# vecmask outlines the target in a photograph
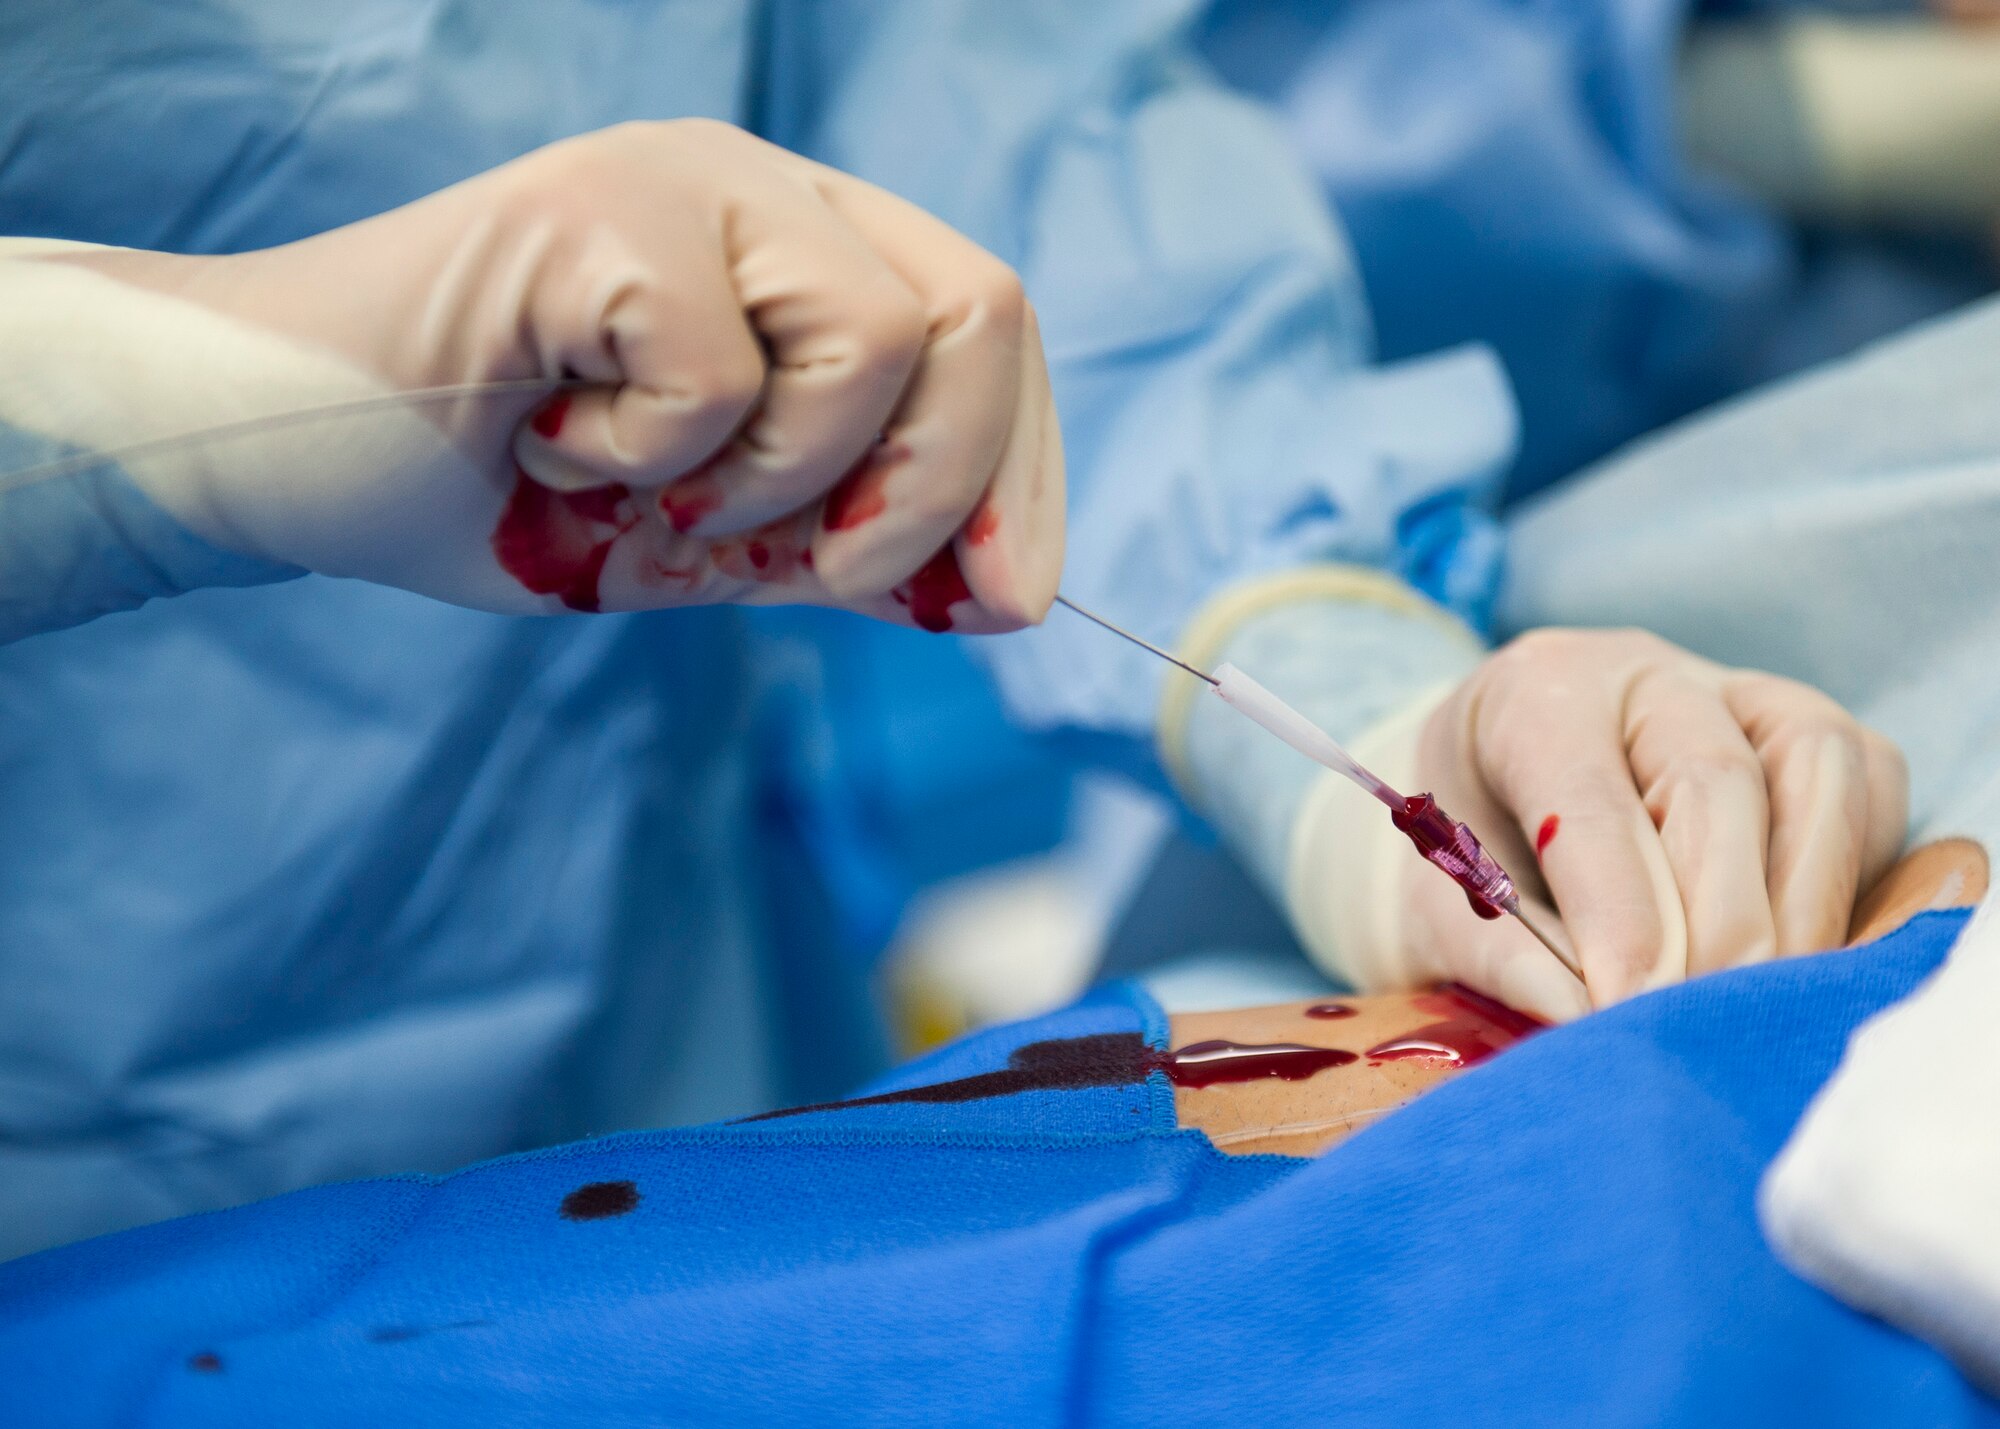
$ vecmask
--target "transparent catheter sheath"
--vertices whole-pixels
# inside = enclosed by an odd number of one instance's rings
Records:
[[[1351,780],[1389,807],[1394,824],[1413,841],[1426,858],[1464,888],[1476,907],[1518,914],[1519,898],[1510,876],[1481,845],[1467,826],[1450,819],[1427,793],[1406,798],[1354,759],[1337,741],[1262,685],[1229,663],[1214,671],[1214,694],[1305,756]]]
[[[1214,673],[1216,695],[1306,757],[1345,776],[1395,810],[1402,810],[1404,798],[1354,759],[1337,741],[1262,685],[1231,664],[1223,664]]]

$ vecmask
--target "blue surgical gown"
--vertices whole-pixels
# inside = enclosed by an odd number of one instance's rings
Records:
[[[862,961],[898,894],[838,778],[841,691],[882,647],[826,618],[713,610],[609,618],[505,619],[315,575],[267,585],[176,531],[104,468],[0,496],[0,594],[22,637],[0,653],[0,1255],[330,1179],[446,1166],[601,1130],[702,1120],[838,1090],[868,1070]],[[1210,589],[1243,574],[1331,558],[1391,569],[1473,615],[1492,593],[1497,540],[1479,506],[1507,455],[1512,416],[1491,364],[1471,353],[1382,379],[1348,247],[1269,115],[1215,83],[1188,44],[1195,0],[670,0],[281,3],[16,0],[0,11],[0,232],[215,253],[275,244],[392,207],[553,139],[632,117],[721,116],[908,195],[1020,267],[1043,318],[1073,473],[1071,591],[1166,638]],[[1074,620],[991,644],[998,675],[1029,722],[1088,733],[1109,756],[1142,766],[1159,673]],[[934,724],[875,729],[875,773],[910,774]],[[971,846],[984,819],[960,805],[928,842]],[[1033,761],[1012,746],[964,789],[990,789]],[[881,659],[922,709],[931,664]],[[11,468],[53,456],[20,429],[0,437]],[[35,584],[52,551],[69,552],[57,586]],[[876,805],[893,818],[926,811],[915,794]]]

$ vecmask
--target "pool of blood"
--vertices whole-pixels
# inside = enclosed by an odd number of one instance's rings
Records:
[[[517,468],[515,486],[489,541],[499,564],[526,589],[537,594],[558,596],[569,609],[590,612],[599,610],[601,573],[614,542],[638,522],[628,504],[629,488],[619,483],[578,491],[558,491],[545,487]]]
[[[1032,1042],[1011,1053],[1006,1069],[869,1096],[773,1111],[742,1119],[753,1122],[815,1112],[904,1103],[955,1103],[1037,1090],[1063,1090],[1135,1084],[1157,1069],[1177,1086],[1192,1088],[1267,1078],[1302,1080],[1328,1068],[1352,1064],[1360,1059],[1353,1051],[1293,1044],[1244,1044],[1214,1039],[1163,1052],[1149,1046],[1138,1033],[1119,1033]]]
[[[1313,1004],[1304,1009],[1304,1015],[1310,1018],[1321,1019],[1340,1019],[1357,1015],[1357,1010],[1351,1006],[1340,1002],[1323,1002]]]
[[[920,628],[933,633],[943,633],[954,628],[949,607],[972,596],[952,547],[948,544],[892,594],[898,602],[908,607],[913,620]]]
[[[1439,808],[1431,793],[1406,796],[1402,809],[1390,811],[1393,824],[1407,836],[1424,857],[1458,882],[1474,912],[1483,919],[1498,919],[1506,911],[1488,899],[1473,878],[1471,869],[1465,867],[1457,846],[1457,824]]]
[[[1165,1054],[1156,1064],[1177,1087],[1197,1089],[1214,1085],[1268,1078],[1303,1080],[1329,1068],[1351,1064],[1359,1059],[1352,1051],[1292,1044],[1242,1044],[1218,1039],[1191,1044]]]
[[[1414,1007],[1438,1019],[1369,1048],[1365,1054],[1374,1063],[1413,1059],[1442,1061],[1463,1067],[1473,1066],[1547,1026],[1539,1020],[1457,983],[1448,983],[1413,998]]]

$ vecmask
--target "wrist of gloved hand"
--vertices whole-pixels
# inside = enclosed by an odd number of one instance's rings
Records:
[[[231,258],[197,259],[88,247],[11,244],[0,251],[0,418],[63,448],[116,454],[116,464],[146,498],[200,539],[230,553],[280,567],[370,579],[489,608],[530,610],[535,604],[495,564],[482,533],[490,528],[500,500],[440,431],[378,380],[336,356],[160,288],[111,276],[126,265],[155,263],[185,273],[194,288],[225,281]],[[315,420],[315,408],[339,411]]]

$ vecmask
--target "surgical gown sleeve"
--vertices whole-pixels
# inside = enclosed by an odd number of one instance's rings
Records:
[[[994,6],[971,0],[891,7],[817,2],[784,8],[773,51],[771,132],[779,141],[914,198],[1018,267],[1043,323],[1072,482],[1065,594],[1164,645],[1202,625],[1216,654],[1230,657],[1235,623],[1202,615],[1219,594],[1255,587],[1265,594],[1231,606],[1258,648],[1242,662],[1261,679],[1280,658],[1303,678],[1273,682],[1337,731],[1350,732],[1476,660],[1501,548],[1487,504],[1517,440],[1513,400],[1498,364],[1482,347],[1379,368],[1358,273],[1337,222],[1266,110],[1225,91],[1187,46],[1192,4],[1123,0],[1082,7],[1060,0]],[[1017,715],[1033,727],[1113,737],[1141,771],[1168,684],[1188,678],[1058,607],[1040,629],[979,644]],[[1203,800],[1224,824],[1266,825],[1271,801],[1304,787],[1300,766],[1254,764],[1277,782],[1236,814]]]
[[[49,433],[44,398],[55,387],[79,388],[128,380],[134,368],[110,360],[94,370],[76,357],[88,344],[54,357],[32,336],[39,319],[12,280],[21,277],[23,258],[10,256],[44,246],[0,241],[0,289],[13,299],[0,305],[0,643],[74,625],[159,598],[206,586],[240,586],[287,579],[303,573],[293,567],[223,551],[190,532],[143,493],[114,459],[93,460],[93,451]]]

